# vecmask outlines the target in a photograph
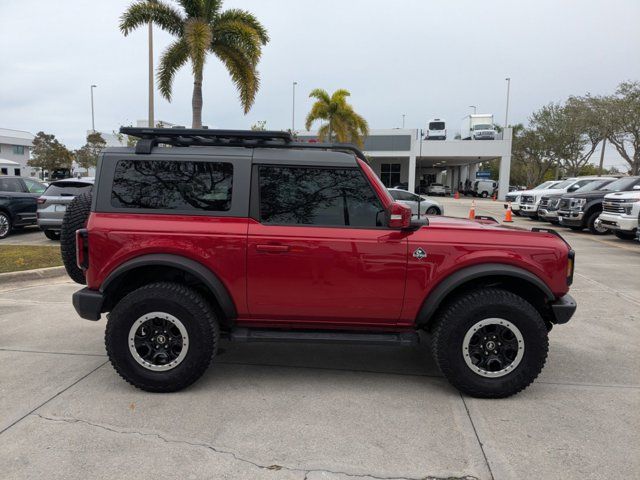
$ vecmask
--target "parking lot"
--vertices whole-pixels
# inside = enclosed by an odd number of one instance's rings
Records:
[[[481,400],[462,396],[440,376],[426,345],[409,348],[280,344],[226,344],[204,378],[188,389],[174,394],[150,394],[133,388],[120,379],[107,361],[103,341],[105,321],[91,322],[78,318],[69,299],[78,286],[65,278],[0,285],[0,477],[13,479],[126,478],[155,476],[190,479],[412,479],[441,478],[516,479],[600,479],[637,478],[640,471],[640,279],[640,247],[639,243],[560,229],[576,251],[576,275],[571,292],[579,304],[577,313],[568,324],[555,327],[550,335],[550,352],[545,369],[537,381],[522,393],[504,400]],[[447,215],[466,217],[472,199],[442,199]],[[12,236],[3,242],[54,244],[36,229]],[[477,213],[503,218],[503,203],[477,199]],[[529,227],[550,225],[515,217],[515,226]]]

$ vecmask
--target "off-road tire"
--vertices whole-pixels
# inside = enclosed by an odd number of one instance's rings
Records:
[[[601,212],[602,211],[596,211],[591,214],[587,220],[587,228],[589,232],[595,235],[605,235],[609,233],[610,233],[609,230],[602,231],[598,231],[595,227],[595,222],[599,216]]]
[[[75,197],[67,207],[63,220],[60,235],[61,254],[64,266],[69,277],[79,284],[86,284],[85,274],[83,270],[78,267],[76,261],[76,230],[85,228],[90,211],[92,199],[91,193],[84,193]]]
[[[544,366],[548,351],[548,340],[547,329],[544,321],[536,309],[527,301],[511,292],[497,288],[482,288],[455,297],[439,312],[432,336],[432,352],[438,367],[451,384],[464,394],[481,398],[504,398],[520,392],[533,382]],[[497,318],[508,320],[520,330],[525,344],[523,356],[519,364],[511,371],[503,376],[495,378],[484,377],[472,371],[465,361],[463,354],[463,340],[468,331],[479,321],[488,318]]]
[[[120,300],[109,315],[105,335],[105,343],[108,356],[117,373],[126,381],[136,387],[149,392],[171,392],[180,390],[192,384],[203,375],[216,353],[219,341],[219,325],[211,306],[203,296],[195,290],[178,283],[166,282],[159,282],[144,286],[133,291]],[[129,334],[132,326],[137,319],[150,312],[163,312],[172,315],[180,320],[188,332],[189,342],[187,354],[179,364],[171,369],[162,371],[152,371],[139,364],[133,356],[129,348]]]
[[[617,238],[624,240],[633,240],[637,237],[635,232],[615,231],[614,233]]]
[[[59,231],[49,230],[44,230],[44,235],[50,240],[59,240],[61,235]]]
[[[0,239],[3,239],[9,236],[12,230],[12,223],[11,218],[9,214],[2,211],[0,211],[0,216],[2,217],[3,221],[2,223],[6,225],[5,229],[2,231],[0,231]]]

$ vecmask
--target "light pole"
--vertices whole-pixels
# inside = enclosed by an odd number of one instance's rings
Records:
[[[402,127],[404,130],[405,126],[405,120],[406,114],[402,114]]]
[[[473,108],[474,112],[475,115],[477,112],[477,107],[475,105],[471,105],[467,108]]]
[[[510,87],[510,77],[504,78],[507,82],[506,106],[505,119],[504,128],[506,129],[508,126],[508,117],[509,107]]]
[[[94,112],[94,100],[93,89],[97,87],[97,85],[92,85],[90,86],[91,98],[91,107],[92,127],[92,132],[95,133],[95,129]]]
[[[149,22],[148,27],[148,35],[149,49],[148,53],[149,57],[148,62],[148,76],[149,80],[148,105],[149,112],[148,113],[148,128],[155,128],[154,113],[154,87],[153,64],[153,33],[152,24],[153,23]]]
[[[294,81],[292,85],[292,135],[295,131],[295,92],[297,84],[298,83]]]

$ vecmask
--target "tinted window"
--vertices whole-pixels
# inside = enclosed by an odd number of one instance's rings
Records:
[[[121,160],[116,165],[111,196],[112,207],[123,208],[153,209],[166,210],[186,210],[227,211],[231,208],[233,165],[228,163],[173,161]]]
[[[374,227],[382,226],[383,216],[379,213],[384,210],[371,187],[358,169],[309,168],[291,167],[261,166],[259,170],[260,205],[260,219],[262,223],[305,225]]]
[[[431,122],[429,125],[429,130],[444,130],[445,126],[445,123],[443,122]]]
[[[0,178],[0,191],[5,192],[23,192],[23,188],[21,183],[19,179],[13,178]]]
[[[634,185],[638,184],[640,182],[640,178],[636,177],[629,177],[627,178],[622,178],[614,181],[606,186],[603,190],[614,191],[614,192],[632,190]]]
[[[398,200],[407,201],[417,201],[417,196],[414,195],[409,192],[400,191],[394,190],[396,191],[391,191],[391,193],[394,199]]]
[[[46,190],[44,194],[46,196],[76,196],[80,194],[85,193],[91,192],[93,186],[84,182],[74,182],[70,181],[68,182],[55,182],[49,185]]]
[[[389,187],[394,186],[400,183],[401,164],[381,164],[381,180],[385,186]]]

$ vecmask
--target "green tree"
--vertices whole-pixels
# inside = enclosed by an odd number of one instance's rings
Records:
[[[254,131],[265,131],[266,129],[266,121],[264,120],[260,120],[251,126],[251,130]]]
[[[73,159],[73,155],[71,151],[67,149],[64,145],[57,140],[53,134],[47,134],[41,131],[35,136],[31,150],[31,158],[28,162],[28,166],[36,167],[48,172],[58,169],[70,169]]]
[[[79,149],[75,151],[75,157],[76,161],[79,165],[87,170],[92,167],[96,167],[98,158],[102,151],[106,146],[106,142],[99,132],[93,132],[88,135],[86,139],[86,144]]]
[[[324,89],[314,89],[308,97],[317,99],[306,119],[305,127],[308,131],[313,123],[318,120],[326,121],[318,131],[319,140],[331,142],[335,140],[342,143],[350,142],[362,146],[364,137],[368,135],[369,131],[367,121],[355,112],[353,108],[346,100],[350,95],[349,91],[342,89],[337,90],[331,96]]]
[[[167,100],[171,100],[173,79],[177,71],[189,61],[191,64],[194,80],[192,99],[192,128],[202,127],[202,111],[203,99],[202,94],[203,70],[207,56],[212,53],[224,64],[239,93],[240,101],[246,114],[253,105],[260,81],[257,66],[262,54],[262,48],[270,40],[266,30],[252,13],[239,9],[232,9],[221,12],[223,0],[178,0],[181,11],[171,4],[158,0],[140,0],[130,5],[121,18],[120,29],[125,36],[132,31],[151,22],[176,37],[163,53],[161,58],[157,76],[160,92]]]

